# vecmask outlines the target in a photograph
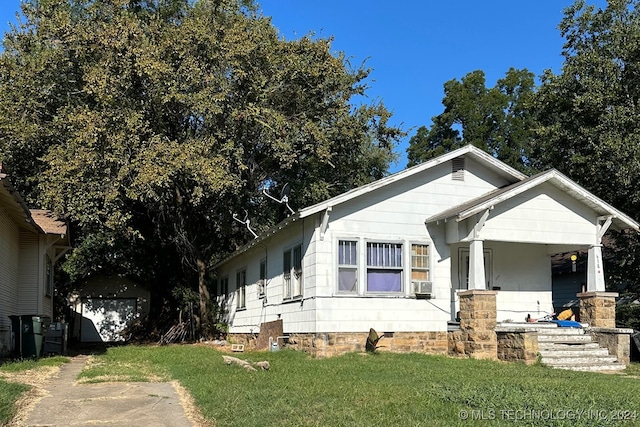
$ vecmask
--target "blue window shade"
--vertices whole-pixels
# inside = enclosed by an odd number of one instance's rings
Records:
[[[392,243],[372,243],[367,243],[367,292],[402,292],[402,244]]]

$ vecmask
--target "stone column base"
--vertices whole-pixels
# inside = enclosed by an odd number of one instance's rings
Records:
[[[608,328],[615,328],[615,320],[616,316],[615,309],[615,299],[620,294],[613,292],[585,292],[576,294],[580,301],[580,321],[588,324],[593,327]]]
[[[464,343],[464,350],[465,354],[473,358],[486,359],[497,359],[497,338],[495,330],[496,326],[496,291],[482,290],[470,290],[457,293],[460,299],[460,326]]]

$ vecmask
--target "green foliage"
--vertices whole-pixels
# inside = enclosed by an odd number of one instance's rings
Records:
[[[382,104],[353,105],[354,96],[364,94],[369,70],[363,67],[352,69],[343,55],[331,54],[331,40],[305,37],[290,42],[279,38],[269,19],[260,15],[254,2],[233,0],[159,1],[26,0],[22,5],[25,20],[4,37],[5,50],[0,57],[0,154],[17,187],[31,204],[47,207],[71,219],[78,248],[65,267],[72,281],[99,271],[143,277],[154,286],[187,281],[200,293],[200,310],[206,310],[206,272],[216,260],[246,241],[246,230],[233,223],[232,214],[247,209],[259,231],[282,219],[284,214],[259,195],[264,187],[276,192],[287,182],[292,186],[291,205],[299,208],[383,176],[394,157],[393,146],[403,132],[386,124],[390,114]]]
[[[381,425],[510,425],[524,421],[537,425],[584,426],[618,425],[620,421],[612,418],[587,417],[561,418],[571,411],[589,411],[610,414],[612,410],[634,411],[640,404],[640,381],[620,376],[558,370],[537,366],[414,354],[351,354],[325,359],[311,359],[306,354],[285,349],[278,352],[248,352],[236,356],[252,362],[267,360],[271,367],[269,371],[248,372],[236,366],[224,365],[222,354],[206,346],[112,347],[105,355],[97,356],[107,377],[119,371],[118,363],[128,363],[131,367],[138,360],[153,364],[159,372],[179,381],[191,394],[206,418],[220,425],[256,425],[256,414],[260,414],[260,425],[318,425],[335,426],[376,424]],[[546,412],[548,418],[514,420],[500,411],[518,411]],[[488,416],[493,410],[495,417],[492,421],[471,419],[471,411]],[[468,411],[470,419],[460,419],[461,411]],[[553,420],[548,414],[557,414]]]
[[[640,332],[640,304],[629,303],[627,304],[620,304],[616,306],[616,326],[622,328],[630,328]]]
[[[432,118],[433,123],[431,128],[421,127],[411,139],[408,151],[409,166],[414,165],[470,143],[481,148],[514,167],[526,171],[529,165],[530,147],[532,140],[533,116],[530,111],[530,100],[534,92],[534,81],[533,74],[526,70],[518,70],[511,68],[501,80],[492,88],[486,88],[484,72],[479,70],[469,73],[459,81],[455,79],[444,83],[445,98],[443,100],[444,112]]]

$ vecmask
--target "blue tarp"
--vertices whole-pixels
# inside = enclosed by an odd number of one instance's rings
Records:
[[[572,328],[570,327],[577,328],[582,328],[582,325],[578,322],[570,320],[552,320],[549,322],[555,323],[560,327],[567,327]]]

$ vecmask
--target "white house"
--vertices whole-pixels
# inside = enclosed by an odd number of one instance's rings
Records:
[[[495,290],[497,321],[523,321],[527,314],[537,316],[552,312],[551,255],[576,250],[587,250],[589,255],[587,291],[605,291],[600,241],[609,228],[640,230],[636,221],[590,193],[556,170],[528,177],[474,146],[466,146],[416,166],[298,211],[270,230],[251,241],[217,265],[219,301],[226,307],[230,334],[258,334],[263,323],[281,320],[283,332],[301,347],[340,345],[349,341],[349,333],[360,338],[372,328],[390,337],[436,342],[430,349],[446,352],[447,326],[458,317],[460,292],[467,290]]]
[[[52,216],[50,212],[41,210],[29,210],[22,199],[2,172],[0,163],[0,355],[12,350],[12,334],[10,316],[17,315],[35,315],[53,317],[53,268],[56,262],[69,248],[69,237],[66,223]]]

